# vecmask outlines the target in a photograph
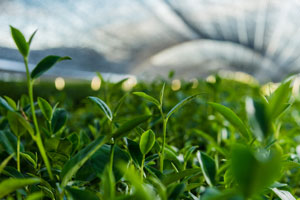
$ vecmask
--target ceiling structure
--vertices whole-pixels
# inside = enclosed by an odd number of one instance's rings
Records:
[[[300,73],[300,53],[298,49],[300,45],[300,3],[296,0],[166,0],[63,0],[0,0],[0,60],[17,62],[21,61],[10,38],[9,23],[23,31],[27,37],[35,30],[39,29],[32,45],[31,63],[35,65],[44,55],[51,54],[67,55],[73,57],[73,61],[62,63],[57,66],[52,73],[60,73],[60,68],[67,70],[93,72],[98,71],[125,74],[132,74],[142,77],[153,77],[161,75],[167,75],[169,70],[175,70],[177,76],[183,78],[192,78],[204,76],[222,69],[233,71],[241,71],[251,74],[261,81],[278,80],[291,73]]]

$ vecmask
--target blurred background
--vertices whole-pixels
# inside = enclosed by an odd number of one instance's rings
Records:
[[[130,76],[132,84],[139,80],[152,80],[158,77],[167,77],[171,69],[177,79],[193,80],[206,77],[211,74],[218,73],[225,76],[229,74],[250,80],[252,76],[260,82],[279,81],[288,75],[300,72],[300,50],[300,3],[296,0],[162,0],[26,0],[0,0],[0,78],[2,82],[23,79],[25,70],[20,56],[10,35],[9,25],[13,25],[24,33],[27,38],[38,28],[37,33],[32,44],[29,62],[32,69],[44,56],[51,54],[73,57],[72,61],[61,62],[49,71],[42,79],[56,80],[57,84],[64,85],[67,79],[94,81],[95,85],[99,84],[94,72],[101,72],[104,77],[114,82]]]

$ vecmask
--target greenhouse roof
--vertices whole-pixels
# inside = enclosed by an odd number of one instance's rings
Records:
[[[288,74],[300,71],[300,64],[298,47],[300,46],[300,3],[295,0],[194,0],[87,0],[67,1],[55,0],[1,0],[0,5],[0,59],[0,69],[5,67],[1,64],[5,61],[18,62],[23,60],[17,53],[13,42],[10,38],[9,25],[13,25],[23,31],[27,37],[38,28],[38,32],[32,45],[31,63],[34,64],[45,55],[54,54],[73,56],[73,60],[57,66],[66,70],[73,70],[91,72],[97,71],[138,75],[142,77],[162,75],[173,69],[179,77],[190,78],[207,75],[221,69],[246,72],[253,75],[260,80],[278,80]],[[54,72],[59,75],[59,69]]]

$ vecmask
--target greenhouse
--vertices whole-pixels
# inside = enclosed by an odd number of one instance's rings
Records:
[[[33,200],[37,199],[54,200],[252,200],[295,200],[300,199],[300,86],[300,2],[293,0],[131,0],[38,0],[0,0],[0,199]]]

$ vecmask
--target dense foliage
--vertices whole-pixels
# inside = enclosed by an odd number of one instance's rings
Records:
[[[149,200],[158,199],[198,199],[209,200],[218,199],[222,200],[231,199],[274,199],[291,200],[300,194],[299,176],[300,172],[300,139],[298,134],[300,121],[299,102],[292,89],[294,77],[287,78],[270,96],[263,93],[259,85],[247,84],[214,76],[214,82],[199,81],[198,85],[188,82],[182,82],[181,90],[173,91],[168,80],[157,80],[151,83],[140,82],[130,91],[124,91],[121,86],[125,80],[115,83],[106,82],[98,75],[102,80],[102,85],[97,95],[75,100],[66,94],[58,103],[56,94],[51,94],[41,97],[34,96],[33,91],[34,81],[57,62],[71,58],[65,57],[49,56],[42,60],[30,74],[28,66],[29,47],[33,37],[27,42],[21,32],[11,26],[12,35],[20,52],[23,56],[27,74],[28,93],[23,95],[18,99],[13,99],[7,96],[0,97],[0,198],[23,199],[141,199]]]

